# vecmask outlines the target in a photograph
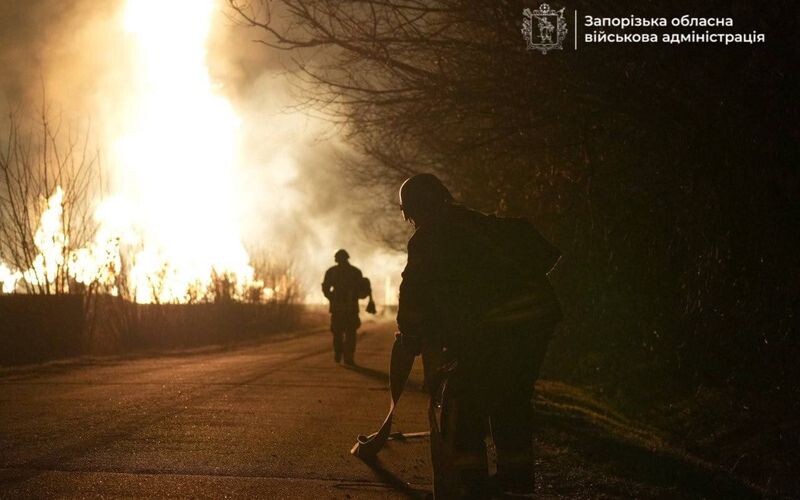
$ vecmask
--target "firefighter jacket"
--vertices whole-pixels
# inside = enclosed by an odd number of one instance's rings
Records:
[[[357,268],[345,262],[332,267],[326,271],[322,285],[322,292],[329,301],[331,314],[358,315],[359,309],[359,291],[362,284],[362,272]]]
[[[561,319],[561,309],[546,275],[560,258],[560,252],[546,241],[526,219],[501,218],[480,213],[458,205],[448,205],[434,221],[417,229],[408,243],[408,263],[402,275],[397,321],[400,331],[405,335],[418,338],[429,344],[439,344],[457,353],[462,348],[469,349],[470,338],[494,326],[510,326],[523,323],[555,323]]]

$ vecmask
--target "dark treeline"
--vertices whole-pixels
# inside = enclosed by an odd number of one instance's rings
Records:
[[[522,10],[540,2],[441,0],[285,0],[244,5],[234,2],[246,20],[262,28],[263,43],[289,51],[299,86],[311,105],[339,121],[360,156],[346,167],[358,183],[385,192],[385,216],[377,222],[387,240],[398,241],[399,214],[391,204],[398,182],[411,173],[430,170],[442,176],[465,203],[487,211],[531,216],[565,254],[553,280],[563,301],[567,318],[547,360],[550,375],[597,385],[621,400],[650,407],[696,395],[700,387],[724,393],[732,409],[769,400],[771,418],[787,420],[797,412],[800,349],[796,330],[800,267],[797,240],[797,108],[788,68],[799,57],[791,33],[795,19],[790,2],[632,2],[581,2],[562,5],[591,16],[732,17],[735,26],[710,30],[767,34],[763,44],[583,44],[573,53],[571,10],[566,50],[543,54],[527,51],[521,35]],[[691,30],[669,27],[650,31],[685,34]]]

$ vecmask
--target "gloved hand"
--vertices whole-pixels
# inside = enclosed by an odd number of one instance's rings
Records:
[[[415,356],[421,354],[422,350],[422,341],[420,337],[414,336],[410,336],[401,332],[397,332],[396,336],[400,338],[401,345],[406,352]]]

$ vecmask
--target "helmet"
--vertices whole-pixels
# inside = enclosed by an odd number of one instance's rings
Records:
[[[335,253],[334,258],[337,263],[345,262],[345,261],[349,260],[350,257],[347,251],[343,249],[340,249]]]
[[[428,173],[421,173],[413,176],[406,180],[402,185],[399,192],[400,204],[405,218],[410,219],[430,213],[444,205],[453,201],[453,197],[449,191],[439,179],[435,175]]]

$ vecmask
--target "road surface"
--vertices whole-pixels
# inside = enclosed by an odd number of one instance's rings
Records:
[[[387,366],[392,337],[391,323],[366,325],[359,339],[356,370],[334,364],[327,331],[236,347],[127,359],[82,360],[0,372],[0,498],[155,496],[159,497],[366,498],[423,498],[432,489],[427,440],[393,442],[381,454],[380,463],[369,466],[348,454],[357,434],[374,431],[387,410]],[[747,496],[753,492],[742,485],[729,484],[710,468],[663,446],[655,432],[637,427],[577,388],[547,381],[540,386],[537,487],[541,498],[695,498],[699,496]],[[420,370],[416,368],[410,386],[402,400],[395,428],[408,432],[426,430],[426,399],[420,390]]]

